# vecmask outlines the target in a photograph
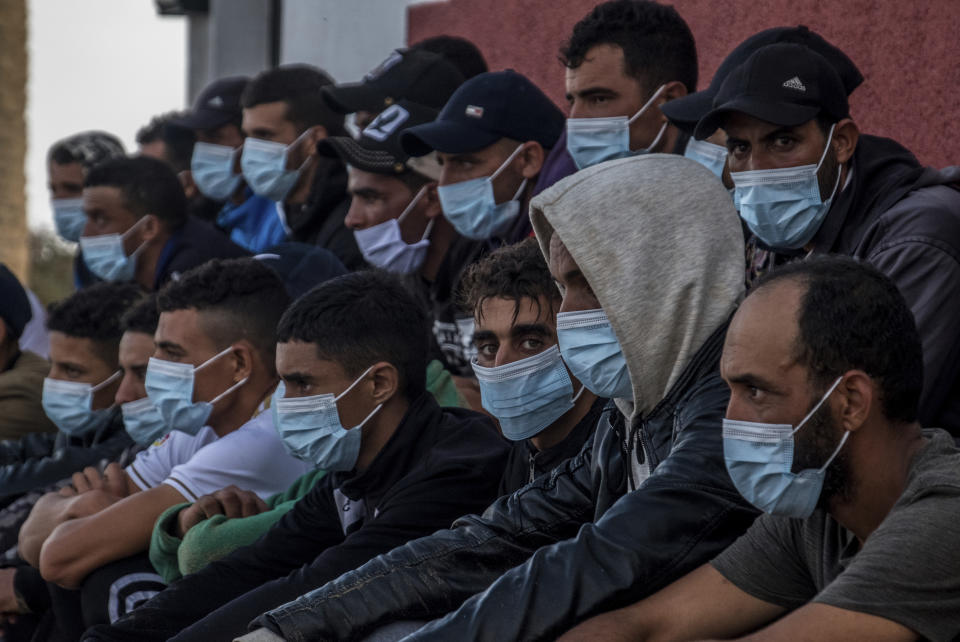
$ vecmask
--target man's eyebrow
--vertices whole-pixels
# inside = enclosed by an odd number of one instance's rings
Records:
[[[160,341],[155,343],[158,349],[173,353],[184,353],[186,352],[183,347],[176,343],[171,341]]]
[[[728,383],[760,388],[767,391],[778,391],[779,387],[774,383],[758,375],[749,372],[747,373],[737,374],[726,378]]]
[[[525,324],[516,324],[511,329],[511,336],[516,337],[532,334],[548,337],[552,336],[552,333],[547,325],[539,323],[527,323]]]
[[[448,162],[452,161],[465,162],[479,162],[480,160],[478,157],[470,153],[463,153],[459,154],[449,154],[447,158]]]
[[[363,187],[355,189],[349,190],[350,194],[353,196],[372,199],[379,198],[382,196],[381,192],[373,188],[367,187]]]
[[[783,135],[796,135],[797,127],[778,127],[778,128],[766,134],[762,138],[762,140],[767,141]]]
[[[484,340],[496,339],[496,335],[494,332],[487,330],[476,330],[473,335],[472,339],[474,343],[477,343]]]
[[[285,373],[280,375],[281,379],[294,383],[303,384],[309,384],[314,382],[313,376],[306,373],[298,372],[292,372],[290,373]]]
[[[61,360],[54,363],[58,366],[67,369],[72,369],[82,371],[86,371],[86,367],[82,363],[63,360]]]
[[[567,99],[570,100],[575,97],[586,98],[599,95],[618,95],[616,91],[608,87],[600,86],[586,87],[573,92],[568,92],[566,95]]]

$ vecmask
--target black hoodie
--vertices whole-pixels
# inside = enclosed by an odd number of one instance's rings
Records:
[[[960,261],[960,167],[938,170],[921,166],[911,153],[893,140],[864,135],[859,140],[851,163],[852,179],[838,196],[813,240],[814,252],[844,254],[866,260],[892,279],[901,291],[915,317],[924,352],[923,392],[920,403],[920,421],[924,426],[944,428],[956,436],[960,434]]]
[[[362,269],[366,266],[351,230],[345,227],[344,220],[349,210],[351,199],[347,192],[347,173],[345,165],[338,159],[318,157],[314,161],[317,166],[312,186],[305,203],[296,205],[283,204],[285,222],[290,231],[288,240],[323,247],[337,256],[349,271]]]
[[[112,625],[96,627],[87,632],[85,639],[110,640],[166,640],[188,626],[176,640],[227,640],[245,633],[248,622],[263,612],[287,602],[408,541],[449,526],[460,515],[483,510],[497,495],[497,487],[505,464],[508,447],[487,418],[471,411],[440,407],[428,392],[412,403],[396,431],[365,472],[328,474],[259,540],[182,579]]]

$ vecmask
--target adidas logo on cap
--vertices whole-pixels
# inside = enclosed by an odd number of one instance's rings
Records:
[[[806,88],[798,77],[794,76],[788,80],[783,83],[783,87],[805,92]]]

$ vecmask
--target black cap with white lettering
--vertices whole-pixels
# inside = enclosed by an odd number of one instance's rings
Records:
[[[707,138],[722,125],[727,113],[740,112],[776,125],[791,127],[810,121],[822,113],[834,122],[849,116],[847,93],[837,71],[823,56],[804,46],[795,44],[774,44],[758,49],[741,65],[732,71],[721,86],[713,102],[713,109],[704,116],[697,125],[694,134],[697,139]]]
[[[400,134],[411,126],[430,122],[436,117],[437,111],[408,101],[401,101],[392,105],[378,115],[374,121],[364,129],[356,140],[350,137],[329,137],[317,143],[317,151],[321,156],[338,157],[345,163],[360,170],[377,174],[398,175],[411,171],[415,171],[433,180],[439,179],[439,168],[434,159],[414,159],[404,151],[399,142]]]
[[[480,74],[466,81],[451,97],[435,121],[406,130],[401,137],[402,146],[412,156],[424,155],[434,150],[451,154],[474,152],[489,146],[503,138],[509,138],[519,142],[536,141],[549,150],[555,145],[564,128],[565,116],[545,94],[527,78],[512,70]]]

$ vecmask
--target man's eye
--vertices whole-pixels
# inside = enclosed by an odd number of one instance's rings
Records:
[[[494,357],[496,354],[498,346],[496,344],[488,343],[477,345],[478,354],[487,357]]]
[[[542,340],[534,338],[530,338],[522,340],[521,347],[524,351],[535,351],[539,350],[543,347],[544,343]]]
[[[593,104],[598,105],[603,104],[609,101],[609,97],[605,96],[594,96],[590,99]]]
[[[779,136],[774,139],[774,146],[779,149],[784,149],[792,147],[795,143],[795,139],[789,136]]]

